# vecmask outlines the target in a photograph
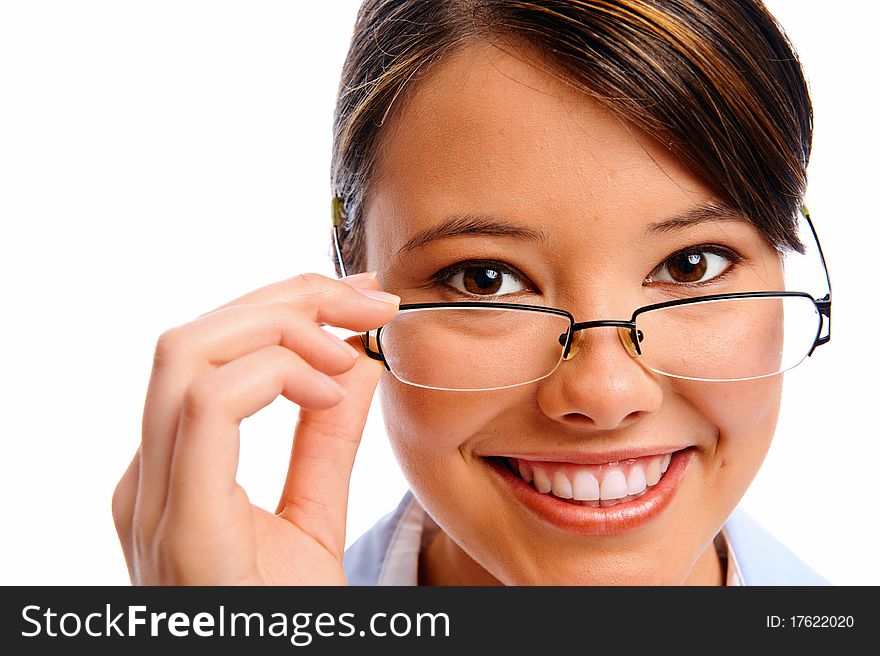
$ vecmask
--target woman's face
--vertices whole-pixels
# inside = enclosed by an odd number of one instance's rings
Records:
[[[401,296],[402,302],[487,301],[549,306],[568,310],[576,320],[627,319],[638,306],[689,296],[782,287],[780,259],[752,225],[733,216],[669,222],[672,218],[717,198],[659,143],[613,117],[595,101],[552,76],[491,45],[475,44],[442,61],[418,86],[385,128],[383,153],[365,207],[368,267],[378,270],[384,288]],[[614,328],[587,329],[580,351],[548,377],[523,386],[484,392],[439,391],[405,385],[389,374],[380,383],[387,434],[414,493],[443,531],[425,564],[438,581],[456,570],[472,583],[489,575],[506,584],[664,584],[717,582],[719,571],[711,542],[753,478],[768,449],[778,415],[782,377],[743,382],[710,383],[668,378],[647,370],[626,352]],[[492,229],[430,239],[411,249],[400,249],[418,234],[462,214],[506,223],[521,230]],[[622,479],[656,478],[669,461],[665,474],[640,497],[581,504],[566,500],[566,483],[581,489],[602,486],[602,497],[618,495]],[[709,265],[697,278],[674,255],[691,246],[721,246],[697,256]],[[470,259],[480,262],[441,281],[435,274]]]

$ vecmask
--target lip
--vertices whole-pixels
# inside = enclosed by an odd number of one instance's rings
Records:
[[[586,465],[597,465],[666,454],[684,450],[687,447],[670,445],[665,447],[654,447],[637,449],[633,448],[611,450],[587,453],[555,452],[542,451],[538,453],[521,452],[517,453],[492,453],[485,456],[517,459],[535,462],[557,462]]]
[[[595,508],[590,506],[571,503],[550,494],[541,494],[530,485],[511,472],[502,459],[483,459],[500,482],[520,504],[543,522],[572,533],[588,536],[606,536],[624,533],[645,525],[655,519],[668,507],[679,488],[685,472],[695,453],[695,448],[688,448],[673,452],[668,469],[656,485],[648,488],[644,494],[632,500],[612,506]],[[568,456],[560,461],[575,462]],[[546,453],[539,460],[550,460]],[[638,457],[627,451],[629,458]],[[526,456],[516,456],[525,459],[533,459]],[[653,454],[659,453],[655,448]],[[584,462],[579,464],[593,464]]]

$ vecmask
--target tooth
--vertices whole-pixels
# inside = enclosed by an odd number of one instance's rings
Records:
[[[518,468],[521,476],[526,483],[531,483],[533,479],[532,473],[528,465],[527,465],[519,461]]]
[[[611,499],[618,499],[627,495],[627,486],[626,479],[622,471],[615,469],[607,473],[601,483],[600,488],[600,496],[602,500]]]
[[[665,473],[667,470],[671,460],[671,454],[666,454],[663,458],[661,462],[661,472]]]
[[[627,494],[632,495],[637,494],[645,489],[647,484],[645,474],[641,466],[634,465],[627,479]]]
[[[572,484],[562,471],[556,471],[552,480],[552,492],[554,496],[566,499],[571,499],[573,495]]]
[[[646,485],[651,486],[656,485],[659,481],[662,475],[661,468],[661,459],[658,457],[654,457],[650,459],[645,475],[646,477]]]
[[[547,475],[542,469],[535,467],[533,470],[533,480],[534,486],[538,492],[545,494],[551,491],[552,487],[551,481]]]
[[[602,499],[600,502],[601,507],[608,507],[616,505],[619,503],[619,499]]]
[[[598,480],[589,472],[584,470],[580,470],[575,473],[573,480],[573,499],[592,501],[600,499],[600,493]]]

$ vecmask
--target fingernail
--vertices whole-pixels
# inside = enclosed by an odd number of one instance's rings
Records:
[[[377,276],[377,271],[368,271],[343,277],[341,280],[348,282],[360,281],[364,280],[375,279]]]
[[[395,305],[399,305],[401,300],[399,296],[382,291],[360,288],[354,288],[360,293],[368,297],[381,301]]]

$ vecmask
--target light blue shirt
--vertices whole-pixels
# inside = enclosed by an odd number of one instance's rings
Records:
[[[419,554],[437,528],[409,490],[396,509],[381,519],[346,550],[344,558],[345,571],[350,585],[417,585]],[[829,585],[826,581],[811,569],[749,516],[744,510],[737,508],[728,519],[715,543],[727,548],[718,551],[727,557],[727,585]]]

